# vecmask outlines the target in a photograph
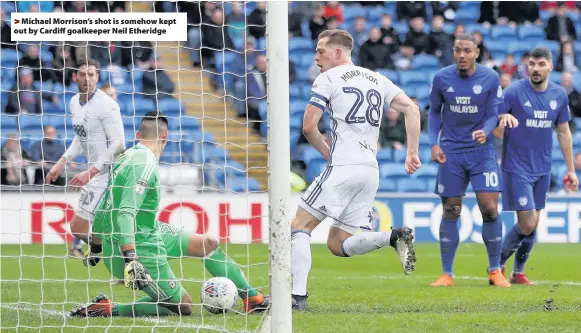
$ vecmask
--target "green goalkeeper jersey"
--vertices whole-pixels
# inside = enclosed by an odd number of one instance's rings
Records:
[[[158,160],[152,151],[142,144],[138,144],[123,153],[116,161],[111,171],[107,191],[99,203],[91,231],[104,242],[112,243],[121,246],[128,244],[136,244],[154,242],[159,238],[158,223],[155,221],[160,199]]]

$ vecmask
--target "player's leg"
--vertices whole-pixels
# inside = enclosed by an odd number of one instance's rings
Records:
[[[106,175],[99,175],[81,189],[81,193],[75,215],[70,224],[71,232],[75,238],[73,246],[70,250],[70,254],[81,257],[85,256],[83,255],[81,240],[87,244],[90,231],[90,224],[94,218],[96,208],[105,192],[107,184],[107,179]]]
[[[243,301],[244,308],[246,312],[258,312],[266,310],[269,305],[269,298],[252,287],[237,263],[226,255],[220,247],[217,240],[213,237],[209,235],[196,234],[186,230],[181,230],[169,225],[165,223],[160,223],[160,232],[168,254],[168,259],[176,258],[189,257],[201,258],[208,272],[213,276],[226,277],[233,281],[238,290],[238,294]]]
[[[457,249],[459,245],[459,219],[461,214],[462,202],[462,198],[465,194],[468,183],[468,179],[463,162],[460,158],[462,154],[447,154],[447,158],[446,162],[440,165],[438,173],[435,191],[441,198],[443,211],[439,231],[440,253],[443,272],[441,276],[430,285],[434,287],[451,286],[454,284],[453,277],[453,268]]]

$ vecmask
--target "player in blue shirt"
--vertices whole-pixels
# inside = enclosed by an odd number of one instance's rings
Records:
[[[513,115],[519,121],[519,126],[515,128],[498,129],[494,134],[500,136],[504,132],[502,167],[503,173],[502,192],[503,210],[508,211],[517,211],[518,222],[506,234],[503,244],[501,258],[501,265],[503,273],[506,261],[517,251],[510,281],[515,284],[532,284],[523,272],[525,264],[533,247],[541,210],[545,207],[545,203],[551,180],[552,144],[553,126],[556,126],[559,142],[567,167],[569,181],[568,190],[576,191],[579,183],[574,169],[571,134],[568,122],[570,118],[567,93],[561,86],[549,80],[549,74],[553,68],[551,51],[545,48],[539,47],[531,51],[528,66],[530,77],[515,82],[505,90],[504,106],[499,112]]]
[[[487,249],[489,261],[489,278],[490,284],[501,287],[510,287],[510,284],[502,274],[500,268],[502,225],[497,208],[500,189],[497,156],[493,143],[489,138],[499,123],[498,109],[502,102],[502,90],[498,73],[490,69],[475,63],[480,51],[471,35],[463,35],[456,39],[454,45],[454,56],[457,64],[440,69],[436,74],[433,81],[430,95],[429,132],[432,160],[440,164],[435,192],[441,196],[443,207],[443,215],[439,231],[443,275],[430,285],[435,286],[453,286],[453,263],[459,240],[458,220],[461,212],[462,202],[468,183],[472,183],[483,219],[482,236]],[[503,122],[515,120],[512,116],[504,116]]]

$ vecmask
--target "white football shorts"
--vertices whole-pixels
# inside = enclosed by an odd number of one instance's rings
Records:
[[[109,175],[108,173],[101,173],[96,176],[87,184],[81,188],[81,194],[77,208],[75,212],[77,216],[91,222],[94,220],[95,215],[97,206],[104,195],[107,188]]]
[[[364,165],[346,165],[342,166],[327,166],[320,176],[315,179],[304,194],[300,201],[299,206],[321,221],[328,217],[334,220],[332,226],[352,234],[356,233],[359,228],[369,227],[371,223],[371,210],[377,193],[379,182],[379,171],[376,167]]]

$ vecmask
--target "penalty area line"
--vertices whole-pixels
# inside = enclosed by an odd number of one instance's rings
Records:
[[[27,312],[36,313],[40,312],[49,316],[62,318],[65,319],[77,319],[69,316],[65,313],[54,310],[47,309],[40,307],[36,308],[26,304],[19,303],[13,303],[9,305],[5,304],[0,304],[0,308],[7,309],[13,311],[23,311]],[[206,325],[199,325],[189,324],[182,322],[171,322],[165,319],[149,317],[134,317],[132,319],[154,324],[160,325],[160,327],[182,327],[200,329],[206,329],[218,331],[222,331],[223,329],[216,326]],[[131,318],[129,317],[115,317],[118,318]]]
[[[373,275],[369,276],[337,276],[332,279],[339,280],[362,280],[367,279],[390,280],[411,279],[415,278],[424,279],[433,279],[437,276],[417,276],[413,275],[409,276],[384,276]],[[532,281],[538,284],[547,285],[565,285],[572,286],[581,287],[581,282],[567,281],[540,280],[532,279]],[[455,276],[454,279],[465,280],[483,281],[487,281],[489,279],[484,277],[466,276]]]

